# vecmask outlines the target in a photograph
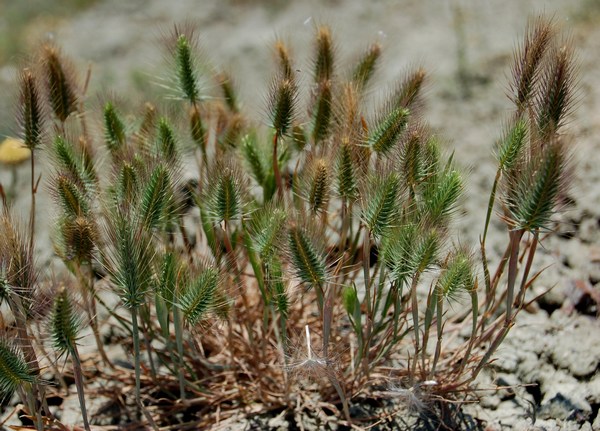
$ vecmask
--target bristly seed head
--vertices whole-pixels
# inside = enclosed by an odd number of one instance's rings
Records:
[[[22,138],[25,146],[32,150],[40,146],[42,139],[44,124],[44,117],[37,84],[32,72],[28,69],[24,69],[19,75],[20,100],[19,121],[21,128]]]
[[[61,55],[58,49],[51,45],[45,45],[43,52],[43,63],[50,103],[54,113],[60,122],[64,123],[69,115],[77,111],[78,98],[76,88],[75,77],[71,66]]]

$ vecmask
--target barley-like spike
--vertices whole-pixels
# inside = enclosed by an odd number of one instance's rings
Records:
[[[374,43],[365,51],[355,68],[352,75],[352,79],[359,89],[362,89],[366,87],[376,71],[377,64],[381,55],[381,45],[378,43]]]
[[[282,209],[277,207],[272,204],[266,204],[264,207],[254,212],[251,219],[248,229],[248,233],[252,239],[252,243],[253,247],[263,260],[268,261],[282,246],[281,241],[287,218],[287,213]]]
[[[86,215],[89,211],[89,205],[85,196],[72,178],[64,174],[59,174],[54,181],[55,185],[54,190],[55,195],[63,210],[66,216],[71,217],[76,217],[82,215]]]
[[[293,74],[293,70],[291,57],[288,49],[284,42],[278,39],[275,43],[275,54],[276,54],[279,72],[284,79],[292,80],[294,75]]]
[[[63,286],[55,297],[50,320],[50,330],[54,347],[61,353],[70,352],[74,350],[81,325],[81,320],[73,308],[73,304],[67,290]]]
[[[369,143],[372,149],[377,153],[383,155],[387,154],[398,142],[400,136],[408,124],[409,111],[404,108],[394,108],[384,117],[374,129],[369,138]]]
[[[6,283],[24,299],[27,313],[30,304],[30,300],[34,293],[37,277],[33,256],[33,250],[28,231],[22,229],[17,220],[5,209],[3,213],[0,217],[0,239],[0,268],[3,273],[2,277]],[[14,315],[23,312],[20,310],[12,310]]]
[[[72,259],[80,263],[91,263],[93,258],[93,254],[98,237],[96,226],[92,221],[85,217],[80,216],[75,218],[65,218],[62,223],[61,228],[64,244],[66,248],[67,258]]]
[[[497,157],[499,164],[499,168],[503,171],[507,171],[511,169],[520,158],[527,142],[528,132],[527,121],[520,119],[508,130],[504,139],[498,144]]]
[[[159,120],[158,127],[158,145],[160,153],[164,160],[171,164],[176,162],[178,159],[178,146],[174,131],[168,119],[164,117]]]
[[[319,83],[333,79],[334,63],[334,50],[335,52],[330,29],[326,26],[320,26],[317,30],[315,45],[316,56],[314,62],[314,82]]]
[[[188,99],[191,104],[195,104],[197,102],[199,95],[198,85],[196,75],[195,65],[190,42],[185,34],[179,34],[177,38],[176,45],[175,58],[177,70],[177,74],[180,90],[184,96]]]
[[[219,223],[223,221],[229,222],[239,216],[242,208],[241,184],[233,168],[225,167],[219,172],[216,180],[216,184],[209,193],[208,206],[209,204],[209,212],[215,222]]]
[[[457,202],[463,191],[464,186],[461,174],[450,165],[438,175],[432,175],[427,181],[423,192],[422,213],[425,218],[431,221],[434,225],[438,225],[438,223],[445,224],[449,216],[455,211]]]
[[[128,202],[134,202],[134,199],[138,192],[140,187],[139,176],[134,164],[128,162],[124,162],[121,167],[117,181],[116,194],[117,192],[117,201],[121,203]]]
[[[347,142],[341,144],[337,164],[337,191],[339,196],[351,200],[355,200],[358,196],[358,184],[352,152],[352,146]]]
[[[297,96],[297,89],[294,81],[284,78],[275,81],[272,87],[270,100],[271,124],[273,128],[279,136],[284,136],[288,131],[292,123],[295,113],[295,107]]]
[[[40,99],[38,87],[32,72],[28,69],[23,69],[19,75],[20,102],[19,121],[21,128],[21,137],[25,146],[33,150],[41,145],[44,126],[44,116]]]
[[[144,304],[146,294],[152,285],[153,277],[154,246],[146,229],[141,229],[136,220],[131,220],[124,214],[118,213],[110,217],[112,225],[108,233],[114,244],[114,253],[109,259],[112,266],[110,271],[116,287],[125,307],[131,309],[136,308]]]
[[[440,235],[435,229],[432,229],[427,232],[421,232],[418,244],[414,249],[412,257],[413,263],[412,265],[416,272],[421,273],[430,267],[435,262],[441,244],[440,241],[441,240]]]
[[[382,244],[382,252],[383,260],[390,271],[390,279],[398,286],[405,285],[416,269],[414,265],[414,253],[420,232],[415,224],[411,223],[405,223],[389,232]]]
[[[76,154],[72,145],[67,140],[60,136],[57,136],[54,141],[54,153],[58,165],[80,184],[84,183],[81,173],[81,163]]]
[[[164,214],[170,199],[172,198],[171,177],[167,168],[160,163],[153,171],[147,184],[142,193],[141,199],[140,214],[143,225],[149,229],[156,228],[164,218]]]
[[[422,130],[417,129],[412,132],[401,149],[400,160],[400,171],[404,177],[405,184],[408,185],[411,190],[414,190],[417,186],[422,181],[426,174],[422,157],[422,142],[423,138],[422,134]]]
[[[217,270],[213,268],[207,268],[201,272],[201,274],[187,286],[179,299],[177,304],[182,311],[187,322],[190,326],[194,326],[200,322],[210,310],[214,304],[219,284],[219,275]]]
[[[540,84],[541,88],[535,102],[535,108],[537,116],[537,124],[541,137],[548,138],[560,128],[564,123],[564,118],[570,113],[573,103],[575,68],[573,60],[573,51],[568,41],[565,44],[552,50],[549,61],[546,68],[540,76]]]
[[[314,143],[317,144],[327,137],[331,123],[332,113],[332,94],[331,81],[324,81],[319,84],[319,88],[314,109],[312,138]]]
[[[369,187],[370,191],[369,196],[365,198],[363,205],[362,218],[371,233],[376,236],[381,236],[387,229],[391,227],[399,211],[399,204],[398,200],[400,193],[400,182],[398,177],[395,173],[391,173],[383,178],[373,178],[371,186]]]
[[[104,106],[103,112],[104,116],[104,129],[105,141],[108,148],[113,155],[124,146],[126,137],[125,132],[125,127],[118,111],[112,102],[107,102]]]
[[[310,210],[315,214],[326,211],[330,193],[330,184],[329,165],[324,159],[320,159],[315,162],[313,170],[314,171],[311,179],[308,197],[308,202]]]
[[[22,384],[32,384],[36,382],[35,374],[33,373],[19,349],[7,340],[0,339],[0,394],[5,398],[9,398]]]
[[[418,103],[420,93],[426,80],[426,73],[424,69],[420,67],[407,73],[406,77],[404,79],[400,84],[395,92],[394,98],[395,106],[407,108],[411,108]]]
[[[565,184],[565,168],[566,162],[562,143],[554,142],[547,146],[543,155],[536,157],[526,166],[509,187],[507,200],[511,221],[515,228],[530,230],[543,229],[549,229],[550,219],[556,205],[558,197]]]
[[[66,62],[61,56],[59,50],[55,47],[47,44],[44,48],[43,61],[44,71],[46,75],[46,82],[51,106],[55,115],[60,121],[64,123],[70,114],[77,111],[77,106],[78,100],[73,73],[71,70],[71,65]]]
[[[452,299],[461,291],[469,292],[475,287],[475,279],[472,258],[466,251],[458,249],[452,253],[442,273],[438,279],[437,284],[439,288],[438,292],[442,293],[447,298]]]
[[[528,23],[524,39],[522,43],[515,51],[512,70],[513,80],[511,87],[513,93],[512,100],[521,112],[527,106],[537,84],[540,74],[540,65],[554,34],[554,30],[552,22],[543,18],[540,17]]]
[[[289,229],[288,237],[291,256],[296,275],[302,282],[307,284],[312,287],[324,288],[326,280],[326,275],[325,258],[317,249],[304,229],[299,227],[293,227]]]

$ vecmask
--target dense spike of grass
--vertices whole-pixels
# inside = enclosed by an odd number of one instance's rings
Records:
[[[117,180],[117,185],[115,191],[116,193],[117,201],[122,203],[127,202],[133,202],[140,188],[140,182],[138,173],[134,164],[128,162],[124,162],[121,167]]]
[[[447,219],[456,209],[456,204],[463,191],[464,187],[462,178],[459,172],[450,165],[438,175],[430,177],[425,186],[423,193],[422,214],[435,225],[441,224],[442,226],[446,224]]]
[[[191,104],[195,104],[198,100],[199,96],[199,91],[195,67],[195,63],[192,51],[192,45],[187,36],[183,34],[179,34],[177,37],[175,51],[175,60],[179,89],[184,96]]]
[[[296,275],[302,282],[307,284],[312,287],[316,287],[323,288],[326,281],[326,274],[325,259],[315,246],[307,233],[303,228],[297,227],[293,227],[289,229],[288,238],[290,252]]]
[[[77,111],[77,106],[78,100],[74,78],[71,67],[61,56],[59,51],[56,47],[49,45],[45,45],[43,55],[43,63],[50,102],[53,112],[59,120],[64,123],[69,115]]]
[[[328,164],[324,159],[320,159],[315,162],[313,170],[313,174],[311,178],[308,196],[308,203],[310,209],[314,214],[326,211],[330,193],[329,189],[330,187],[330,176],[329,171],[330,169]]]
[[[293,70],[291,58],[289,51],[286,45],[280,40],[275,41],[275,54],[276,54],[279,72],[284,79],[291,80],[293,79]]]
[[[59,174],[55,181],[55,193],[58,200],[66,215],[70,217],[75,217],[88,214],[89,210],[89,205],[87,199],[77,186],[75,182],[68,176],[63,174]]]
[[[0,392],[4,398],[8,398],[19,388],[25,384],[32,384],[36,382],[35,375],[29,367],[24,357],[17,347],[12,344],[8,340],[0,339]]]
[[[564,151],[559,141],[548,146],[544,154],[534,159],[518,174],[517,178],[512,180],[506,200],[510,215],[510,222],[516,228],[528,230],[549,229],[550,220],[560,192],[564,185],[565,160]]]
[[[463,250],[456,250],[450,257],[450,259],[437,281],[439,288],[439,292],[443,294],[445,298],[454,298],[458,292],[462,291],[469,292],[474,288],[475,283],[475,279],[472,259],[470,255]]]
[[[175,133],[168,119],[163,117],[159,120],[158,127],[158,147],[161,155],[164,160],[169,163],[175,163],[178,159],[178,145]]]
[[[408,122],[409,111],[406,108],[398,107],[393,109],[382,118],[371,133],[369,137],[369,144],[376,153],[383,155],[387,154],[398,142],[399,137],[404,130]]]
[[[412,133],[407,141],[402,147],[400,157],[400,172],[402,173],[405,184],[408,185],[409,189],[414,192],[414,190],[421,181],[425,178],[426,174],[422,157],[422,139],[421,132],[417,130]]]
[[[497,153],[497,157],[499,164],[499,170],[506,171],[511,169],[519,159],[527,142],[528,129],[527,124],[524,120],[518,120],[510,129],[504,139],[500,142]]]
[[[352,79],[360,89],[366,87],[375,73],[377,65],[381,55],[381,46],[379,43],[371,44],[359,60],[358,64],[356,65],[352,74]]]
[[[386,230],[392,226],[399,210],[400,181],[398,177],[395,173],[391,173],[383,178],[372,178],[371,183],[370,192],[363,202],[362,218],[371,233],[376,236],[380,236],[384,234]]]
[[[272,86],[271,94],[269,103],[271,119],[271,124],[273,128],[279,136],[284,136],[288,131],[293,121],[295,113],[295,107],[297,96],[297,88],[293,80],[286,78],[276,80]]]
[[[536,98],[535,107],[537,117],[536,119],[538,128],[541,133],[542,137],[550,137],[554,133],[563,125],[565,116],[572,109],[573,99],[573,88],[575,72],[572,46],[567,42],[563,45],[553,49],[547,66],[543,72],[540,91]]]
[[[104,135],[106,144],[111,153],[114,154],[125,145],[126,136],[125,133],[125,126],[120,116],[120,114],[112,102],[107,102],[104,106],[103,112],[104,120]]]
[[[419,231],[416,225],[408,223],[395,229],[388,234],[383,244],[382,251],[383,260],[390,271],[390,278],[397,286],[401,286],[406,283],[409,278],[414,272],[415,268],[413,262],[414,251],[418,239]]]
[[[29,233],[23,230],[19,224],[10,213],[6,211],[0,217],[0,249],[0,267],[4,272],[3,277],[12,291],[18,294],[24,302],[26,310],[12,310],[14,314],[29,311],[30,301],[33,295],[36,284],[37,276],[33,258],[33,245],[29,237]]]
[[[314,81],[317,83],[333,79],[335,51],[330,29],[326,26],[320,26],[317,30],[315,45],[314,74]]]
[[[302,126],[295,124],[292,129],[292,140],[294,144],[296,150],[299,152],[303,151],[306,146],[308,142],[305,132]]]
[[[38,86],[33,74],[29,69],[23,69],[19,75],[19,116],[18,121],[21,128],[21,137],[25,146],[33,150],[41,145],[44,127],[44,115],[40,98]]]
[[[352,148],[349,143],[343,143],[340,148],[337,165],[337,191],[339,196],[352,201],[358,197],[358,182],[352,154]]]
[[[314,143],[317,144],[327,137],[329,133],[332,116],[332,86],[331,81],[324,81],[319,84],[319,88],[313,114],[313,123],[312,138]]]
[[[153,170],[146,186],[142,192],[140,206],[140,213],[142,224],[149,229],[156,228],[164,218],[166,208],[172,195],[171,184],[171,176],[169,171],[164,165],[160,164]]]
[[[267,205],[253,213],[248,229],[248,231],[252,239],[252,243],[255,250],[266,262],[282,247],[281,242],[287,216],[286,210],[271,205]]]
[[[511,87],[513,94],[512,98],[519,111],[524,110],[528,103],[540,78],[540,65],[554,34],[552,22],[541,17],[529,22],[526,30],[524,39],[521,45],[515,50],[512,70],[513,80]]]
[[[406,76],[400,84],[395,92],[393,99],[395,102],[395,106],[410,108],[417,104],[418,104],[419,96],[424,84],[426,77],[426,71],[422,68],[417,68],[417,69],[409,71]]]
[[[218,223],[222,221],[229,222],[240,215],[242,207],[241,185],[236,174],[232,168],[226,167],[218,175],[215,186],[209,193],[208,203],[209,205],[209,211],[213,219]]]
[[[50,322],[50,326],[53,344],[56,349],[60,352],[69,352],[74,350],[81,324],[81,320],[75,312],[72,301],[66,289],[62,288],[55,296]]]
[[[144,304],[146,295],[151,286],[153,278],[153,263],[155,255],[154,246],[148,234],[143,230],[136,226],[136,222],[126,219],[124,214],[115,214],[112,221],[113,225],[110,234],[114,243],[114,251],[110,259],[112,267],[110,269],[114,284],[123,303],[126,308],[133,309]]]
[[[98,240],[98,234],[95,223],[85,217],[80,216],[73,218],[69,217],[63,220],[61,224],[61,230],[67,258],[72,259],[80,264],[92,262],[94,249]]]
[[[217,270],[213,268],[207,268],[193,281],[189,284],[178,300],[178,306],[181,309],[186,320],[190,326],[194,326],[202,320],[213,305],[215,300],[219,281],[219,275]]]

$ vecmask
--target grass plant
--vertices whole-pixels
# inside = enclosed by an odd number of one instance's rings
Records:
[[[133,387],[131,394],[123,392],[124,405],[135,405],[134,426],[175,429],[205,428],[238,412],[261,412],[302,408],[306,393],[312,391],[348,424],[356,420],[350,407],[366,398],[377,398],[398,388],[419,397],[419,406],[435,400],[471,400],[478,374],[488,365],[526,303],[525,294],[538,274],[532,274],[534,258],[543,233],[550,232],[570,177],[570,158],[563,132],[576,96],[576,70],[570,41],[558,38],[552,20],[533,19],[514,55],[510,97],[514,106],[496,146],[497,170],[493,179],[478,252],[462,244],[453,229],[466,183],[459,159],[426,124],[421,93],[426,74],[421,67],[409,71],[384,95],[376,94],[374,77],[383,50],[374,43],[348,68],[339,62],[333,35],[327,26],[316,27],[311,82],[299,81],[289,48],[279,40],[275,48],[276,71],[266,98],[266,128],[251,123],[231,77],[221,71],[212,76],[203,71],[195,32],[188,26],[176,26],[167,38],[169,96],[177,99],[168,110],[158,101],[146,102],[138,115],[123,112],[117,101],[105,99],[96,113],[89,106],[75,69],[54,45],[41,47],[41,64],[25,68],[20,76],[21,97],[19,111],[25,145],[32,150],[32,202],[29,234],[25,235],[15,225],[9,208],[0,218],[0,293],[15,317],[14,327],[4,329],[0,342],[0,389],[6,394],[17,390],[39,429],[59,423],[44,406],[47,385],[41,378],[33,333],[37,319],[31,305],[42,293],[33,256],[36,180],[34,150],[44,146],[52,156],[53,173],[47,187],[57,206],[54,245],[71,281],[55,294],[48,330],[57,352],[71,357],[85,430],[97,420],[85,407],[86,384],[97,377],[113,388]],[[504,257],[493,270],[487,258],[490,222],[497,215],[504,223],[507,235]],[[83,323],[89,321],[102,361],[79,354],[76,342]],[[108,332],[118,337],[132,363],[130,370],[114,363],[104,350]],[[74,295],[82,298],[85,321],[74,312]],[[184,175],[185,159],[197,160],[189,182]],[[91,133],[93,120],[104,129],[97,137]],[[469,327],[466,337],[457,336],[462,327]],[[17,333],[16,344],[4,341]]]

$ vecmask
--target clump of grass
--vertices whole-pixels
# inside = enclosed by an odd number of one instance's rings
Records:
[[[58,208],[54,249],[74,278],[109,377],[122,372],[134,389],[138,426],[204,427],[217,418],[209,413],[192,424],[176,423],[179,412],[215,408],[227,416],[249,404],[267,409],[294,406],[311,379],[322,399],[341,409],[347,422],[352,422],[350,405],[358,394],[375,394],[381,369],[423,397],[459,398],[475,388],[476,375],[489,363],[524,305],[525,294],[536,276],[530,274],[541,233],[550,231],[569,179],[570,159],[563,132],[576,94],[573,52],[569,42],[557,39],[551,20],[534,19],[515,55],[510,98],[515,106],[495,147],[498,166],[489,197],[478,256],[453,235],[452,222],[459,212],[465,182],[458,155],[449,152],[423,119],[422,89],[427,75],[421,67],[408,71],[386,96],[370,95],[382,47],[374,43],[348,71],[338,62],[332,30],[318,26],[314,44],[312,82],[297,81],[289,49],[280,40],[275,47],[277,71],[267,96],[266,130],[248,121],[229,75],[204,76],[192,28],[176,26],[169,40],[171,94],[179,96],[172,110],[163,110],[158,103],[145,103],[138,120],[111,101],[86,116],[84,91],[79,91],[69,62],[53,47],[45,47],[41,78],[27,68],[21,76],[21,120],[32,150],[48,139],[55,169],[48,187]],[[0,343],[0,354],[7,365],[0,373],[0,386],[13,391],[29,385],[36,391],[22,391],[31,415],[36,411],[40,430],[44,395],[30,334],[33,316],[29,313],[36,289],[32,241],[13,226],[8,212],[0,219],[0,294],[14,312],[20,345],[13,347]],[[77,336],[81,322],[75,315],[71,292],[59,291],[51,312],[51,331],[56,349],[71,356],[86,429],[88,425]],[[132,372],[115,371],[103,351],[106,315],[122,335],[124,348],[133,355]],[[493,273],[488,267],[486,238],[496,207],[509,235],[504,256]],[[448,325],[450,301],[461,322],[472,330],[451,346],[441,342],[458,325]],[[102,139],[92,140],[87,123],[92,114],[103,127]],[[183,160],[198,157],[193,180],[183,179]],[[109,157],[101,164],[91,142],[101,142]],[[37,82],[47,82],[48,100],[38,98]],[[381,100],[371,115],[364,115],[371,97]],[[212,94],[200,83],[212,79],[218,83]],[[47,131],[45,111],[53,114],[54,127]],[[107,306],[106,295],[116,299],[118,307]],[[399,361],[409,362],[405,368],[388,368]],[[102,278],[103,292],[96,291],[97,278]],[[110,181],[98,177],[101,165]]]

